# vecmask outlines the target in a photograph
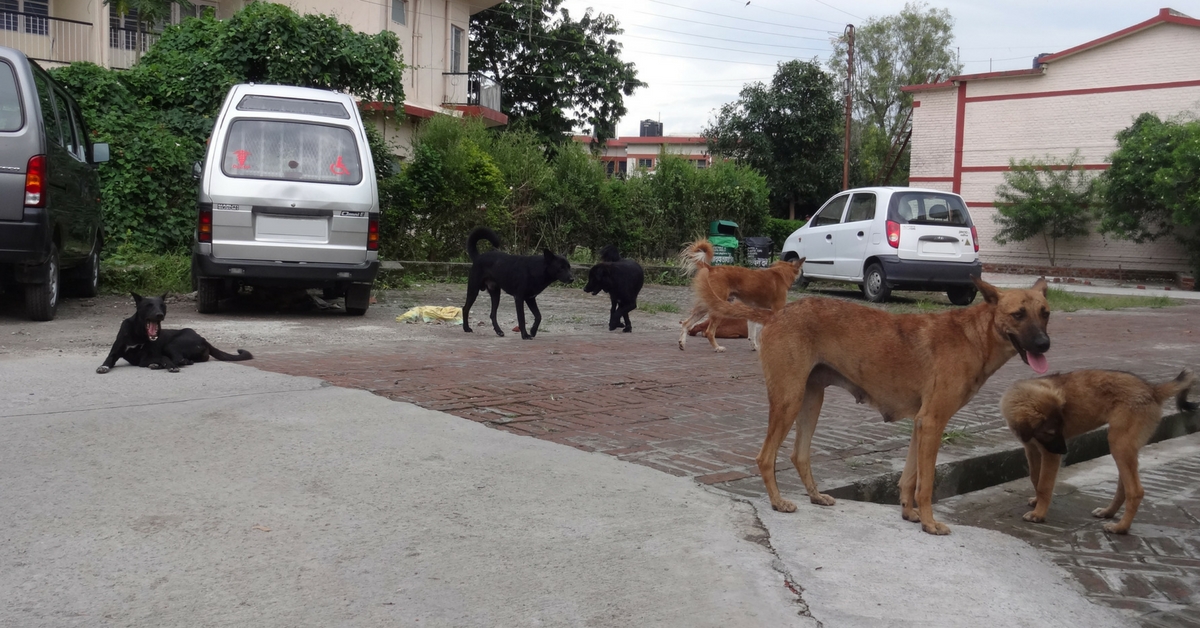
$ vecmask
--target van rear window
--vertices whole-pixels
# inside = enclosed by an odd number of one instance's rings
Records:
[[[237,104],[237,109],[241,111],[255,111],[309,115],[343,119],[350,119],[349,113],[342,103],[335,102],[252,95],[247,95]]]
[[[351,130],[345,127],[308,123],[270,120],[243,119],[233,121],[227,137],[222,160],[222,170],[227,176],[239,178],[274,179],[353,185],[362,181],[362,170],[357,143]]]
[[[8,63],[0,63],[0,132],[10,132],[20,130],[23,126],[23,113],[14,70]]]
[[[889,213],[889,218],[901,224],[930,225],[960,227],[971,227],[971,219],[960,197],[932,192],[903,192],[894,195]]]

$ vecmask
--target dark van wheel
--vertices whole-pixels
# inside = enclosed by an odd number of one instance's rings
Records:
[[[953,305],[962,306],[970,305],[974,300],[977,294],[977,289],[973,286],[960,286],[958,287],[950,288],[947,292],[948,299]]]
[[[364,315],[369,306],[372,284],[352,284],[346,288],[344,303],[345,301],[345,309],[348,314],[354,316],[360,316]]]
[[[60,279],[59,254],[56,246],[51,244],[50,258],[46,264],[44,282],[36,284],[27,285],[25,294],[27,315],[32,321],[49,321],[55,318],[59,299]]]
[[[96,296],[98,292],[99,272],[100,261],[99,256],[99,240],[83,264],[71,270],[68,275],[64,286],[72,296],[88,298]]]
[[[862,287],[863,294],[869,302],[876,303],[882,303],[886,301],[890,295],[891,289],[887,284],[886,277],[882,268],[879,264],[875,263],[868,266],[864,275]]]
[[[196,299],[197,312],[206,314],[217,313],[219,308],[219,303],[222,287],[222,280],[218,278],[200,277],[196,279],[197,292]]]

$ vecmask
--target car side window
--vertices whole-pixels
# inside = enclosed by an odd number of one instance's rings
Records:
[[[841,218],[848,199],[850,195],[840,195],[829,201],[813,218],[810,224],[811,227],[817,227],[841,223]]]
[[[20,130],[24,124],[22,107],[14,70],[8,63],[0,62],[0,132],[10,132]]]
[[[81,114],[76,106],[73,103],[70,107],[70,116],[73,129],[76,139],[77,137],[75,155],[82,161],[87,162],[87,147],[88,143],[84,130]]]
[[[876,194],[867,192],[854,193],[849,205],[846,221],[846,223],[872,220],[875,216],[876,204]]]
[[[42,111],[47,140],[60,146],[63,144],[62,137],[51,88],[46,78],[40,74],[35,72],[34,79]]]
[[[63,140],[63,145],[72,156],[78,156],[78,135],[73,123],[68,99],[62,91],[56,88],[54,91],[56,106],[60,123]]]

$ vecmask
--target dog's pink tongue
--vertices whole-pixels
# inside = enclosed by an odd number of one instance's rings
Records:
[[[148,322],[146,326],[147,328],[147,335],[152,338],[157,337],[159,329],[158,328],[158,324],[154,322]]]
[[[1042,354],[1031,352],[1027,352],[1026,356],[1028,364],[1037,374],[1044,374],[1048,369],[1048,363],[1043,353]]]

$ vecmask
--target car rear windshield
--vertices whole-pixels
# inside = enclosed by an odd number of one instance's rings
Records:
[[[893,196],[889,213],[890,219],[901,224],[925,225],[959,227],[970,227],[972,223],[968,212],[961,198],[955,195],[932,192],[901,192]]]
[[[309,115],[343,119],[350,119],[350,115],[343,104],[336,102],[252,95],[247,95],[237,104],[237,109],[243,111],[255,111]]]
[[[20,130],[23,126],[23,113],[14,70],[8,63],[0,62],[0,132],[10,132]]]
[[[230,127],[222,160],[222,170],[227,176],[239,178],[274,179],[351,185],[358,184],[363,177],[358,148],[353,132],[347,127],[288,121],[244,119],[234,121]]]

